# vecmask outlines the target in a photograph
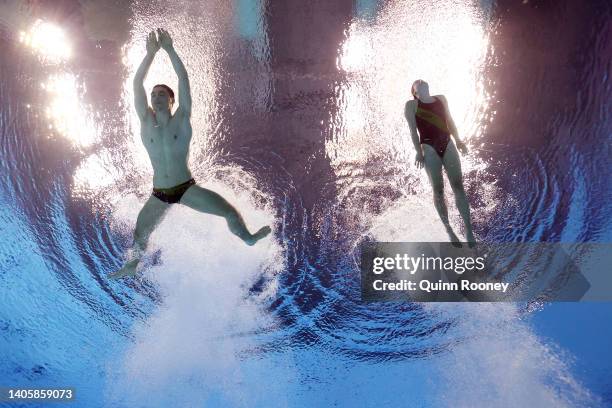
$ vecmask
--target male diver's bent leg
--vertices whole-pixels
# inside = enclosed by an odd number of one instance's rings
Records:
[[[138,216],[134,233],[134,241],[131,251],[132,253],[124,266],[119,270],[109,276],[115,278],[134,274],[137,266],[143,253],[146,251],[150,237],[155,228],[161,221],[170,205],[151,195],[138,214]]]
[[[441,158],[433,147],[426,144],[422,144],[424,155],[425,168],[427,172],[432,188],[433,192],[434,205],[446,230],[451,242],[459,242],[458,238],[455,234],[450,225],[448,217],[448,212],[444,195],[444,183],[442,173],[442,168],[443,164]]]
[[[473,243],[474,239],[471,222],[469,203],[463,185],[461,163],[459,154],[453,141],[450,141],[447,147],[443,160],[443,164],[445,169],[455,196],[455,200],[457,208],[464,222],[466,233],[466,238],[468,242]]]
[[[201,187],[197,185],[193,185],[185,192],[180,201],[180,203],[185,205],[197,211],[218,216],[224,217],[231,232],[248,244],[251,245],[267,235],[271,231],[269,227],[263,227],[253,235],[249,232],[241,215],[232,205],[216,192]]]
[[[139,246],[143,253],[147,248],[150,236],[154,230],[156,226],[160,224],[167,211],[170,207],[170,205],[153,196],[150,196],[138,215],[134,236],[134,244]]]

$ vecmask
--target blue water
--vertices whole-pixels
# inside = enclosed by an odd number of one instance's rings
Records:
[[[364,303],[360,300],[359,246],[362,241],[436,241],[445,239],[424,172],[412,166],[414,154],[402,114],[413,79],[427,78],[434,93],[446,94],[459,129],[472,151],[461,160],[478,240],[492,242],[612,243],[610,43],[612,9],[607,2],[421,2],[418,6],[399,1],[232,1],[106,4],[102,2],[4,3],[0,6],[0,77],[0,201],[0,387],[74,387],[78,407],[263,407],[612,406],[611,303],[456,304]],[[249,226],[272,224],[274,236],[248,248],[229,233],[223,221],[176,205],[154,233],[146,270],[138,277],[114,282],[105,276],[120,267],[139,211],[151,192],[152,169],[138,137],[138,124],[132,107],[131,78],[144,53],[144,35],[157,26],[167,27],[189,72],[194,104],[190,167],[198,183],[220,193],[239,208]],[[163,81],[177,89],[167,57],[154,62],[144,87]],[[447,185],[452,226],[462,229]],[[38,406],[34,404],[0,403],[4,406]],[[578,258],[585,266],[593,253]]]

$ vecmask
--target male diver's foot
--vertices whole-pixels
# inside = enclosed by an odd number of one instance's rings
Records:
[[[244,241],[248,244],[246,245],[252,246],[256,243],[261,239],[267,236],[271,232],[271,228],[269,226],[265,226],[260,229],[254,234],[252,234],[250,238],[249,238]]]
[[[122,278],[128,276],[134,276],[136,273],[136,269],[139,262],[139,259],[133,259],[125,264],[121,269],[109,275],[109,278],[114,279]]]

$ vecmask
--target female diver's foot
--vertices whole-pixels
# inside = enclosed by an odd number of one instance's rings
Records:
[[[109,275],[109,278],[114,279],[116,279],[128,276],[134,276],[136,273],[136,269],[139,262],[139,259],[133,259],[125,264],[121,269]]]
[[[254,234],[252,234],[250,238],[249,238],[244,241],[248,244],[246,245],[252,246],[256,243],[261,239],[267,236],[271,232],[271,228],[269,226],[265,226],[260,229]]]
[[[469,232],[467,235],[467,240],[469,248],[474,248],[476,245],[476,241],[474,236],[472,232]]]
[[[452,229],[453,228],[448,227],[447,229],[447,233],[449,237],[451,243],[454,247],[461,248],[462,246],[461,242],[457,236]]]

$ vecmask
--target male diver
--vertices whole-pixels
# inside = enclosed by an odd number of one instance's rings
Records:
[[[475,242],[470,217],[470,210],[463,184],[460,158],[457,149],[463,154],[467,154],[468,150],[464,142],[459,138],[456,126],[450,114],[446,98],[442,95],[430,96],[428,84],[422,80],[418,80],[413,83],[411,90],[414,99],[406,102],[405,109],[405,116],[408,122],[413,143],[416,150],[415,164],[418,168],[422,168],[424,163],[433,190],[435,207],[454,246],[461,247],[460,241],[449,224],[448,213],[443,191],[444,185],[442,173],[443,166],[454,193],[457,207],[464,222],[467,242],[469,247],[475,247]],[[455,143],[451,140],[450,135],[454,137]]]
[[[231,232],[239,237],[248,245],[253,245],[272,231],[269,226],[262,227],[254,234],[249,233],[239,212],[217,193],[201,187],[196,184],[187,165],[190,141],[192,136],[190,120],[192,105],[188,75],[182,62],[173,47],[172,39],[165,29],[157,29],[157,36],[153,30],[148,36],[146,46],[147,53],[137,71],[133,82],[134,88],[135,107],[141,124],[141,139],[148,153],[154,171],[153,182],[153,192],[139,213],[134,234],[134,244],[126,263],[121,269],[109,275],[114,278],[134,275],[141,258],[146,249],[149,237],[171,205],[177,203],[185,205],[197,211],[224,217]],[[179,105],[173,115],[171,111],[175,100],[173,89],[163,84],[154,86],[151,93],[151,108],[148,104],[143,82],[154,58],[160,47],[166,51],[179,80]]]

